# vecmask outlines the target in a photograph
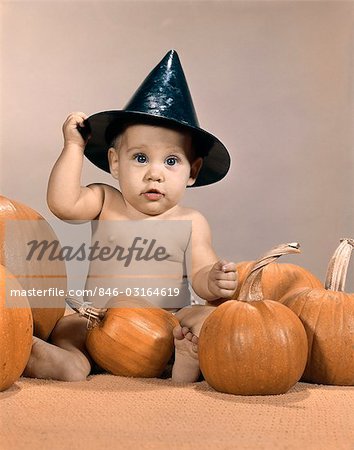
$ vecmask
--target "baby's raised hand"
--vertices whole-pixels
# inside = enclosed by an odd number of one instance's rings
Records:
[[[236,264],[232,262],[228,262],[224,260],[221,260],[214,264],[209,273],[208,280],[208,288],[210,292],[218,298],[231,298],[233,294],[237,287],[237,275]]]
[[[64,123],[62,128],[64,137],[64,145],[71,145],[73,144],[83,148],[84,150],[86,142],[82,135],[77,128],[84,128],[84,120],[88,117],[84,113],[80,112],[74,112],[69,115]]]

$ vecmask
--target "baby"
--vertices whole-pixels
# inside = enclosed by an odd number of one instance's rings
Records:
[[[226,150],[218,140],[198,126],[192,102],[182,69],[176,52],[171,51],[149,75],[139,89],[128,106],[123,111],[99,113],[89,118],[82,112],[71,113],[63,125],[64,147],[53,169],[48,183],[48,205],[56,216],[64,220],[94,221],[96,225],[108,221],[140,221],[142,225],[148,221],[188,221],[191,225],[190,241],[185,244],[191,248],[191,260],[189,277],[194,291],[209,304],[191,306],[189,296],[182,300],[183,307],[175,308],[175,304],[163,304],[164,309],[173,311],[181,324],[174,329],[175,360],[172,372],[172,380],[178,382],[194,382],[200,375],[197,350],[198,335],[205,318],[214,310],[213,301],[230,298],[237,287],[236,267],[234,263],[219,259],[212,246],[210,229],[206,220],[198,211],[180,205],[186,187],[213,183],[222,178],[229,168],[229,158]],[[24,374],[28,376],[66,380],[83,380],[90,373],[92,362],[85,348],[87,320],[75,313],[64,317],[58,322],[51,336],[51,344],[35,338],[30,359]],[[119,183],[119,189],[105,184],[92,184],[84,188],[80,184],[84,153],[98,167],[108,170]],[[146,306],[146,299],[123,297],[121,306]],[[96,271],[100,262],[96,261],[95,265],[90,266],[89,275]],[[91,136],[85,135],[89,126]],[[176,257],[169,255],[171,261],[176,261]],[[154,302],[154,297],[149,297],[149,301]]]

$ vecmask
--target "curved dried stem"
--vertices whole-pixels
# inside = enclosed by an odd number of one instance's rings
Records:
[[[72,309],[80,314],[80,316],[84,317],[88,319],[87,328],[89,329],[98,324],[104,317],[107,310],[106,308],[96,308],[92,307],[90,302],[81,301],[73,297],[66,297],[66,302]]]
[[[354,240],[347,238],[343,238],[334,253],[328,265],[325,283],[325,289],[335,291],[339,291],[343,292],[345,288],[346,277],[350,259],[351,254],[354,247]]]
[[[243,301],[258,301],[263,300],[263,294],[261,284],[262,271],[265,266],[277,260],[280,256],[288,254],[300,253],[300,245],[297,243],[289,243],[287,244],[281,244],[275,247],[269,251],[256,261],[253,267],[247,277],[242,287],[239,295],[238,300]]]

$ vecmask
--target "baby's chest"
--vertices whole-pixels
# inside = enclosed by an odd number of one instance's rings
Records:
[[[183,265],[189,252],[189,247],[191,231],[191,221],[155,221],[102,221],[93,232],[91,246],[97,249],[96,254],[97,258],[91,261],[91,266],[95,266],[98,272],[114,270],[136,273],[148,274],[157,270],[161,273],[168,271],[176,264]]]

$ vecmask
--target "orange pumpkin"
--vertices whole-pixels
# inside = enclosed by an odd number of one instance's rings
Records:
[[[10,295],[12,289],[17,290],[23,289],[18,282],[8,270],[0,264],[0,369],[0,391],[7,389],[19,378],[24,370],[30,355],[32,344],[32,334],[33,330],[32,323],[32,314],[26,297],[19,297]]]
[[[263,268],[281,255],[298,252],[298,245],[292,244],[278,246],[259,259],[246,279],[237,300],[227,301],[216,308],[205,321],[200,332],[198,348],[200,367],[206,381],[215,389],[221,392],[242,395],[265,395],[285,393],[299,380],[304,370],[307,358],[307,340],[305,331],[299,319],[291,310],[280,303],[263,298],[261,286],[261,276]]]
[[[308,337],[309,351],[307,365],[302,380],[321,384],[342,385],[354,385],[354,293],[344,293],[345,281],[350,255],[354,245],[354,239],[343,239],[334,254],[329,264],[326,279],[325,288],[307,288],[297,289],[285,295],[281,301],[299,316],[305,328]]]
[[[301,287],[323,287],[323,285],[319,279],[308,270],[300,266],[289,263],[274,263],[265,266],[262,272],[261,282],[262,284],[262,291],[265,298],[270,298],[278,302],[288,291]],[[254,264],[253,262],[238,263],[240,279],[239,286],[235,294],[236,299],[238,295],[245,279]]]
[[[288,292],[301,287],[320,288],[324,286],[319,279],[308,270],[295,264],[275,262],[264,267],[262,273],[262,291],[265,298],[270,298],[273,300],[278,301]],[[236,266],[238,279],[237,288],[232,297],[233,300],[236,300],[240,294],[242,286],[255,264],[255,261],[240,261]],[[220,305],[225,302],[224,298],[212,303],[215,306]]]
[[[64,261],[56,260],[51,262],[46,255],[40,260],[33,258],[26,260],[29,248],[27,244],[33,240],[53,242],[58,239],[51,227],[39,213],[27,206],[0,196],[0,263],[13,273],[25,290],[35,289],[44,291],[50,288],[66,291],[66,271]],[[34,334],[42,339],[47,340],[57,321],[65,314],[65,296],[53,296],[48,294],[37,298],[33,297],[27,298],[31,303],[34,326]]]
[[[161,375],[173,353],[174,347],[173,328],[178,324],[178,320],[169,312],[157,307],[142,299],[134,299],[122,296],[111,299],[106,310],[91,308],[79,310],[81,314],[90,319],[94,317],[93,324],[87,335],[86,346],[91,356],[98,365],[107,371],[115,375],[135,377],[156,377]]]
[[[262,291],[265,298],[269,298],[275,301],[279,301],[286,293],[294,289],[302,287],[319,288],[323,287],[323,285],[319,279],[308,270],[300,266],[289,263],[278,263],[274,262],[264,267],[261,276]],[[244,261],[236,264],[238,279],[238,283],[237,288],[231,299],[237,299],[240,293],[242,286],[255,264],[255,261]],[[221,299],[216,302],[211,302],[215,306],[222,304],[226,299]]]

